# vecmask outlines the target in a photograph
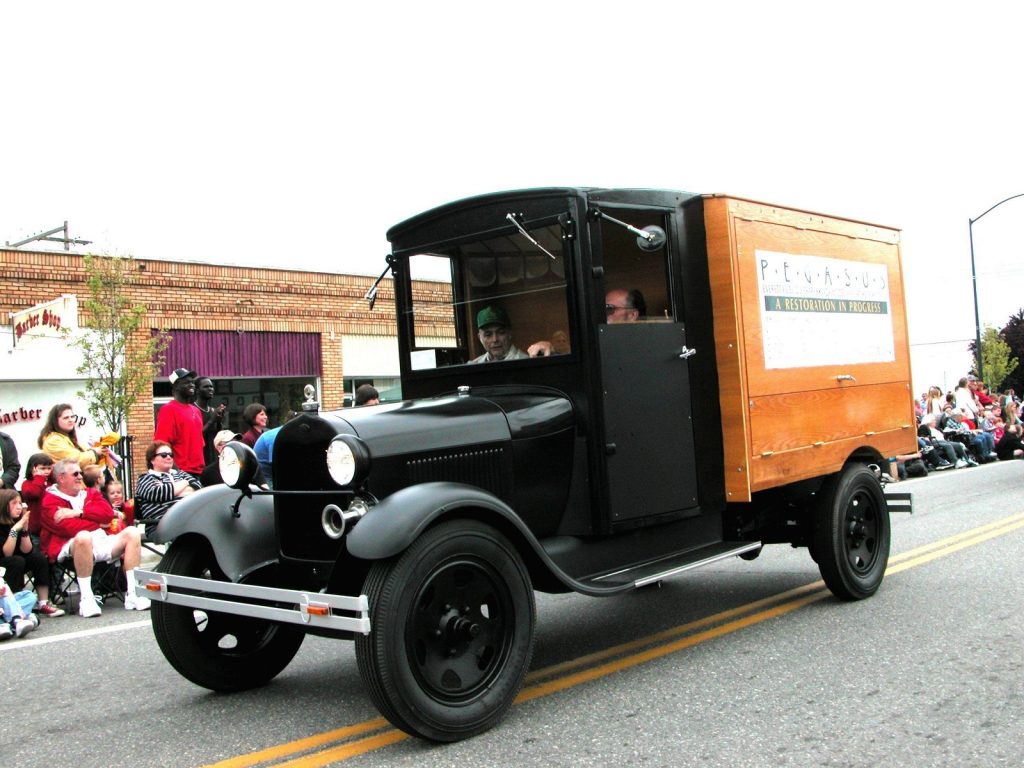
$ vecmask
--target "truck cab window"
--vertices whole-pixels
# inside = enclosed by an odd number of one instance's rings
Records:
[[[555,223],[538,226],[528,222],[523,226],[530,235],[529,239],[516,230],[409,258],[412,287],[412,330],[411,369],[416,370],[459,364],[497,363],[569,353],[572,349],[561,228]]]
[[[645,252],[637,247],[636,235],[616,224],[603,220],[599,223],[604,270],[605,304],[605,319],[608,324],[639,321],[662,321],[675,319],[670,290],[667,247],[654,252]],[[651,225],[666,226],[665,216],[659,212],[629,210],[613,213],[636,227]]]

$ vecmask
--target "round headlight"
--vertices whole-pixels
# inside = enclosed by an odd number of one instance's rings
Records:
[[[224,446],[218,461],[221,477],[225,484],[234,488],[247,488],[255,476],[258,465],[258,461],[253,450],[243,443],[233,441]]]
[[[326,460],[328,471],[333,481],[341,486],[359,485],[368,473],[370,460],[368,448],[362,440],[352,435],[339,435],[332,440],[327,449]]]

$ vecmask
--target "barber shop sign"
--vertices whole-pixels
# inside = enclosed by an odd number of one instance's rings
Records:
[[[14,337],[13,342],[15,347],[23,345],[32,339],[42,337],[59,338],[63,332],[77,329],[78,309],[76,295],[65,294],[54,300],[34,306],[24,310],[10,314]]]

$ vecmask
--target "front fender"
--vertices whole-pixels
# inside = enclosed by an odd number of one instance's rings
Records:
[[[452,509],[467,507],[481,508],[496,513],[518,528],[526,540],[531,542],[538,549],[531,532],[509,506],[493,495],[477,487],[453,482],[429,482],[398,490],[374,506],[355,526],[346,538],[346,545],[350,554],[361,559],[378,560],[394,556],[408,547],[432,522]]]
[[[273,498],[268,495],[256,495],[241,499],[238,518],[233,516],[234,506],[242,492],[225,485],[208,486],[182,499],[170,508],[157,525],[154,540],[159,543],[167,543],[186,534],[198,534],[209,541],[218,564],[229,580],[236,582],[255,569],[279,561],[279,549],[275,530]]]

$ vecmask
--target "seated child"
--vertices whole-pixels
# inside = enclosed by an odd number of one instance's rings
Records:
[[[3,620],[0,624],[0,640],[8,639],[13,636],[20,638],[35,629],[39,620],[31,611],[37,600],[36,595],[28,589],[15,594],[6,583],[3,578],[6,568],[0,568],[0,605]]]

